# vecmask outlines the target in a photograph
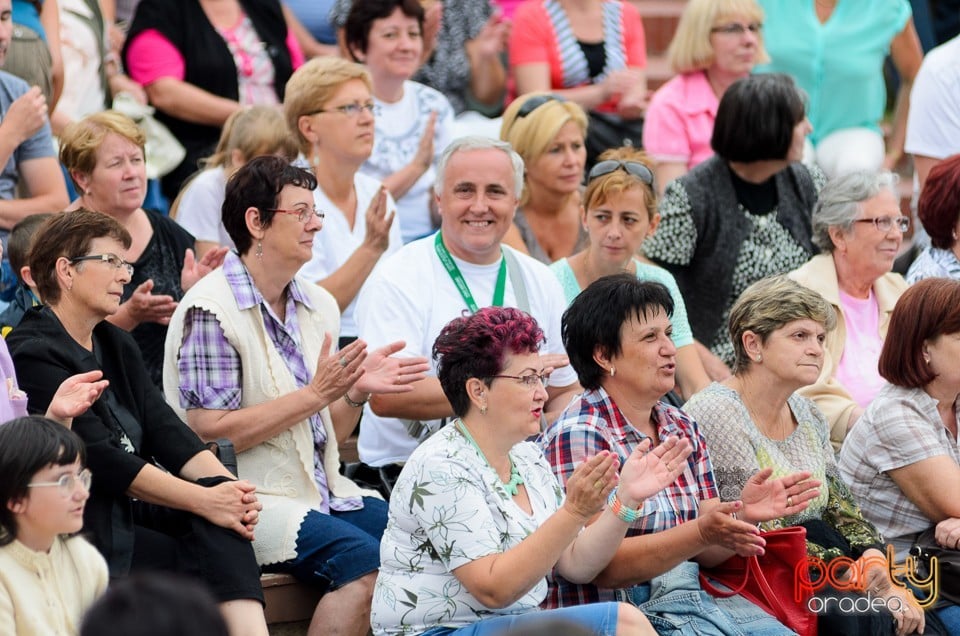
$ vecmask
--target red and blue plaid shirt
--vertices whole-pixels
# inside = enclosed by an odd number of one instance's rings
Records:
[[[556,422],[541,435],[539,442],[558,479],[563,485],[581,462],[603,450],[616,452],[622,464],[635,448],[648,437],[630,424],[605,390],[600,389],[585,392],[565,409]],[[705,441],[695,421],[680,410],[663,403],[657,403],[651,413],[660,439],[673,435],[691,440],[693,451],[687,461],[687,468],[672,485],[644,502],[641,516],[627,531],[627,537],[663,531],[697,517],[701,501],[719,497]],[[615,591],[590,585],[573,584],[555,575],[550,578],[550,589],[542,607],[552,608],[615,600]]]

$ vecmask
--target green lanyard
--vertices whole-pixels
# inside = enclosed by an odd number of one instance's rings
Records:
[[[435,251],[471,312],[476,313],[479,309],[465,280],[457,265],[442,241],[441,232],[437,232],[435,240]],[[491,306],[499,307],[503,306],[507,273],[506,259],[501,256],[501,261]]]

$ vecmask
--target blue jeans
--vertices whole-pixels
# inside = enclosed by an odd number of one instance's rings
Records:
[[[939,609],[935,610],[937,616],[943,624],[949,634],[953,635],[960,636],[960,606],[956,605],[950,605]]]
[[[364,496],[362,510],[343,512],[331,511],[329,515],[313,510],[307,513],[299,529],[296,545],[297,556],[292,560],[266,566],[264,571],[289,573],[299,580],[318,586],[324,592],[336,589],[379,569],[380,540],[387,522],[387,504],[382,500]]]
[[[698,577],[699,568],[696,563],[687,561],[646,583],[626,590],[626,599],[642,610],[658,634],[662,636],[780,636],[794,633],[761,608],[739,595],[724,599],[712,597],[701,589]]]
[[[615,602],[603,602],[527,613],[486,618],[470,625],[459,628],[436,627],[421,633],[421,636],[484,636],[500,634],[514,628],[531,627],[548,621],[560,624],[567,622],[582,625],[598,636],[614,636],[616,632],[619,604]],[[557,632],[557,636],[562,636],[562,632]]]

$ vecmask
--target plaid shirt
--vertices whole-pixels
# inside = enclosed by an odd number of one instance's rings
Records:
[[[580,399],[569,405],[554,424],[543,433],[539,441],[558,479],[564,484],[581,462],[605,449],[617,453],[622,463],[647,436],[631,426],[604,389],[584,391]],[[651,412],[660,438],[673,435],[690,439],[694,449],[687,461],[687,468],[672,485],[644,502],[641,518],[628,528],[627,537],[663,531],[697,517],[701,501],[719,497],[705,443],[696,423],[681,411],[663,403],[657,403]],[[615,590],[602,589],[592,585],[576,585],[554,575],[550,580],[550,589],[542,607],[552,608],[615,600]]]
[[[218,320],[212,313],[193,306],[186,313],[178,367],[180,378],[179,392],[181,406],[186,409],[232,410],[241,407],[242,363],[239,353],[228,341]],[[285,321],[280,320],[260,293],[239,257],[231,251],[224,260],[224,274],[241,311],[259,306],[267,334],[294,377],[299,388],[307,385],[312,378],[302,354],[299,339],[299,327],[296,308],[297,303],[312,310],[309,300],[301,291],[296,280],[290,281],[286,296]],[[358,510],[362,508],[362,498],[331,498],[322,460],[326,440],[326,431],[318,412],[309,417],[314,440],[314,476],[320,496],[319,510],[327,514],[331,508],[338,511]]]

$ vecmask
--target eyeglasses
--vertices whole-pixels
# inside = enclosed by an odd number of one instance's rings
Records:
[[[709,32],[714,33],[719,33],[727,35],[732,35],[741,36],[748,31],[753,34],[758,35],[762,30],[764,24],[757,22],[753,22],[748,24],[732,23],[712,28]]]
[[[324,113],[333,113],[337,112],[345,115],[351,118],[357,118],[364,111],[375,116],[379,114],[379,108],[375,103],[371,102],[363,103],[355,102],[327,109],[320,109],[307,114],[309,116]]]
[[[71,263],[75,263],[85,261],[99,261],[107,263],[116,270],[125,269],[128,275],[132,277],[135,270],[133,265],[127,262],[117,255],[110,253],[100,254],[82,256],[69,259]]]
[[[516,118],[524,118],[543,105],[551,101],[566,102],[567,100],[563,97],[550,94],[542,94],[526,100],[517,112]]]
[[[901,233],[905,233],[910,228],[910,221],[909,217],[903,216],[895,217],[886,216],[882,217],[878,217],[858,219],[854,220],[855,223],[873,223],[880,232],[887,233],[895,224]]]
[[[61,476],[57,481],[28,483],[27,487],[58,487],[60,495],[65,498],[72,496],[78,483],[83,486],[84,490],[89,491],[92,483],[92,472],[88,469],[83,469],[77,474],[66,474]]]
[[[325,213],[318,210],[314,207],[306,207],[299,209],[266,209],[271,212],[294,215],[296,215],[301,223],[306,224],[310,218],[315,218],[322,224],[325,217]]]
[[[631,161],[610,160],[606,160],[598,163],[588,172],[587,183],[597,178],[614,172],[621,169],[638,178],[647,185],[653,187],[654,177],[650,169],[643,163]]]
[[[490,376],[492,378],[505,378],[518,380],[524,387],[531,389],[536,387],[538,380],[545,388],[548,383],[551,375],[552,374],[544,372],[545,373],[531,373],[519,376],[502,374]]]

